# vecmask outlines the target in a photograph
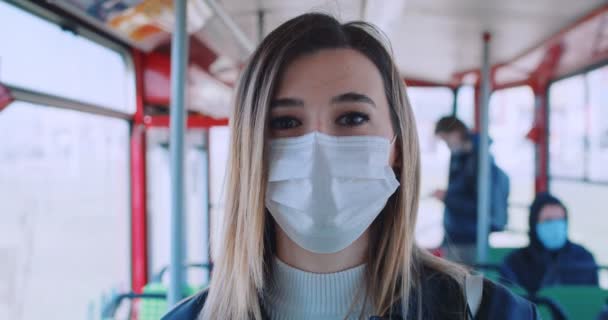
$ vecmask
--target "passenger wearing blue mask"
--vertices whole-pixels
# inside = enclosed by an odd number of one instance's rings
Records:
[[[547,193],[540,193],[536,198],[530,208],[529,225],[530,243],[528,247],[517,250],[509,255],[501,268],[501,275],[504,281],[521,286],[531,293],[535,292],[544,287],[556,285],[598,285],[597,266],[592,254],[580,245],[571,242],[568,238],[568,217],[567,210],[560,200]]]

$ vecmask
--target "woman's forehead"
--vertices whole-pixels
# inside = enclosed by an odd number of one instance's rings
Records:
[[[314,53],[302,56],[294,60],[285,68],[276,93],[276,97],[282,97],[306,95],[314,94],[318,96],[331,96],[340,93],[353,91],[373,95],[377,99],[384,95],[384,85],[379,71],[373,63],[364,54],[352,49],[324,49]]]

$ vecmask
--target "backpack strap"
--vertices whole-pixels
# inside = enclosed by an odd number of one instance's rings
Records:
[[[469,315],[470,320],[473,320],[478,311],[481,304],[482,297],[483,293],[483,283],[484,279],[483,276],[477,275],[467,275],[465,278],[465,294],[467,302],[467,307]]]

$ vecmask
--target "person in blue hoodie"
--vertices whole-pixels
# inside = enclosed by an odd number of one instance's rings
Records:
[[[597,320],[608,320],[608,300],[607,300],[605,305],[598,315],[596,319]]]
[[[471,133],[465,124],[455,116],[445,116],[436,123],[435,134],[446,143],[451,152],[448,185],[447,190],[435,190],[431,196],[443,202],[445,207],[444,216],[445,240],[442,247],[447,259],[469,265],[474,265],[476,260],[477,222],[477,197],[478,161],[478,135]],[[493,159],[491,159],[491,166],[495,166]]]
[[[598,278],[597,265],[592,254],[582,246],[571,242],[568,238],[568,210],[560,200],[548,193],[539,193],[530,207],[529,224],[529,234],[530,242],[529,246],[515,251],[506,257],[500,271],[503,281],[523,287],[530,293],[534,293],[544,287],[556,285],[598,285]]]

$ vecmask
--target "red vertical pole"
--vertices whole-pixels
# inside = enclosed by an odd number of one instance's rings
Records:
[[[561,58],[563,50],[563,46],[560,42],[550,47],[545,53],[543,59],[531,75],[529,81],[535,95],[535,115],[534,126],[529,136],[535,142],[536,148],[536,166],[535,189],[536,192],[548,191],[549,171],[549,124],[548,85]]]
[[[479,132],[481,127],[481,86],[478,81],[478,83],[474,86],[474,126],[473,131],[475,132]]]
[[[134,122],[138,124],[144,124],[144,94],[145,96],[144,87],[144,54],[137,50],[133,50],[132,53],[134,69],[136,84],[135,93],[136,91],[136,108],[134,116]]]
[[[146,145],[145,141],[146,137],[144,124],[135,124],[132,129],[131,138],[131,194],[132,198],[131,203],[131,258],[132,287],[133,291],[140,293],[148,280],[147,261],[147,244],[146,201],[146,163],[145,159],[146,153]]]
[[[147,238],[146,177],[146,129],[143,122],[144,114],[143,89],[142,75],[143,67],[142,54],[138,51],[134,51],[133,56],[136,78],[136,100],[137,106],[133,124],[131,130],[131,139],[130,143],[131,155],[131,262],[132,290],[137,293],[141,293],[145,285],[148,281],[148,261]]]
[[[536,87],[535,92],[535,124],[534,129],[536,132],[534,141],[535,143],[536,164],[535,187],[535,192],[543,192],[548,190],[548,176],[549,154],[549,146],[548,109],[548,105],[547,92],[546,88],[542,89]]]

